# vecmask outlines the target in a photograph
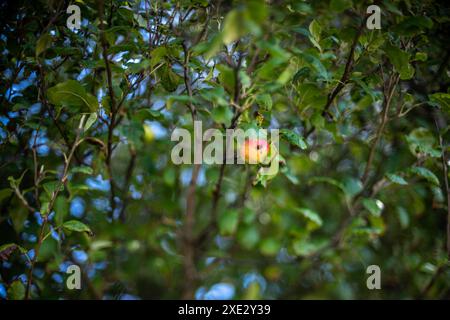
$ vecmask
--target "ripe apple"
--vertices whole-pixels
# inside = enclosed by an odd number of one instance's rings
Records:
[[[269,153],[270,148],[269,144],[266,139],[258,138],[248,138],[242,145],[240,149],[240,154],[241,158],[245,161],[245,163],[257,164],[261,163],[265,160]]]
[[[153,130],[150,125],[146,124],[143,125],[144,133],[144,140],[146,143],[150,143],[154,141],[155,137],[154,131]]]

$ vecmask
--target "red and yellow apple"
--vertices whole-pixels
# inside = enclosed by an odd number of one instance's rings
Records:
[[[244,141],[240,148],[240,156],[246,163],[255,164],[259,164],[265,161],[268,155],[270,150],[270,146],[266,139],[259,138],[249,138]]]

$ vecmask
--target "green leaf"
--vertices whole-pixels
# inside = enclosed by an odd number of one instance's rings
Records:
[[[126,124],[121,125],[118,130],[121,134],[121,135],[127,137],[128,141],[132,143],[136,146],[138,146],[142,143],[141,140],[145,133],[144,128],[141,122],[135,121],[133,118],[133,120],[129,122]]]
[[[168,169],[164,170],[163,177],[164,182],[169,186],[174,186],[174,185],[176,181],[176,173],[174,169],[172,168],[166,168]]]
[[[55,259],[58,255],[58,241],[52,237],[47,237],[42,243],[42,245],[40,249],[39,254],[37,257],[37,261],[40,262],[45,262],[54,261]]]
[[[21,300],[25,298],[25,287],[21,281],[19,280],[15,280],[10,286],[8,290],[8,298],[11,300]]]
[[[348,196],[352,197],[359,193],[363,188],[362,182],[358,179],[351,177],[346,177],[343,182],[345,192]]]
[[[411,153],[417,157],[419,157],[424,154],[433,157],[440,157],[442,152],[436,148],[438,148],[437,141],[433,135],[428,129],[424,128],[415,128],[406,138],[407,142],[408,142]]]
[[[254,22],[259,24],[264,23],[268,16],[269,11],[268,8],[266,1],[260,0],[253,0],[249,1],[246,1],[246,7],[247,5],[246,11],[249,16],[249,20],[250,19]]]
[[[158,72],[161,78],[161,84],[164,88],[166,91],[171,92],[175,91],[180,83],[181,83],[181,79],[179,75],[173,71],[173,70],[169,65],[165,65],[158,69]]]
[[[293,78],[293,82],[297,84],[297,83],[301,83],[301,80],[303,80],[309,76],[311,71],[312,70],[308,67],[301,67],[294,76]]]
[[[167,48],[162,46],[156,48],[151,51],[151,57],[150,64],[152,68],[162,61],[167,54]]]
[[[98,113],[94,112],[92,113],[91,113],[86,121],[86,122],[84,126],[84,131],[86,131],[96,122],[97,118],[97,114]]]
[[[79,221],[75,220],[69,220],[62,225],[64,229],[76,232],[86,232],[88,235],[93,236],[93,233],[89,227],[83,223]]]
[[[142,109],[137,112],[136,113],[136,120],[144,121],[147,120],[163,119],[163,114],[159,111],[151,109]],[[169,109],[171,108],[171,104],[175,101],[182,101],[182,97],[186,97],[190,98],[187,96],[178,96],[180,97],[169,96],[167,102],[167,108]],[[194,101],[191,99],[185,99],[184,102],[189,101]]]
[[[302,108],[306,108],[310,106],[313,107],[322,108],[325,101],[323,101],[323,103],[316,104],[316,102],[321,100],[320,98],[323,94],[323,93],[320,88],[316,85],[311,83],[303,83],[298,86],[298,93],[301,97],[300,103]]]
[[[58,84],[52,87],[47,90],[48,96],[50,102],[55,105],[68,107],[70,109],[75,108],[83,110],[87,110],[91,112],[95,112],[98,108],[98,103],[96,98],[92,95],[86,92],[83,86],[78,82],[74,80],[70,80]]]
[[[289,167],[290,166],[283,166],[280,171],[284,174],[289,181],[296,185],[298,185],[300,182],[297,176],[292,173]]]
[[[315,20],[314,20],[310,23],[309,28],[309,30],[312,36],[317,42],[321,40],[320,39],[322,28],[320,24]]]
[[[5,199],[10,196],[13,191],[9,188],[5,188],[0,190],[0,203]]]
[[[218,222],[219,230],[221,234],[226,236],[234,234],[237,229],[239,218],[239,212],[236,210],[227,210],[219,217]]]
[[[79,166],[71,169],[71,172],[74,173],[83,173],[89,175],[93,174],[93,172],[94,172],[92,168],[87,166]]]
[[[420,268],[420,271],[427,273],[431,275],[433,275],[435,274],[437,269],[436,265],[433,264],[429,262],[425,262]]]
[[[133,16],[139,27],[144,28],[148,27],[147,26],[147,21],[141,16],[143,15],[138,14],[134,14]]]
[[[317,228],[322,226],[323,222],[319,214],[309,209],[305,208],[296,208],[295,211],[299,213],[310,222],[312,223],[313,229]]]
[[[14,230],[19,233],[24,228],[24,224],[27,219],[29,215],[29,213],[27,209],[22,205],[18,203],[17,204],[16,209],[12,212],[11,212],[10,216],[13,224]]]
[[[263,255],[270,256],[275,256],[279,251],[281,247],[281,243],[276,239],[272,238],[269,238],[262,240],[260,246],[260,250]]]
[[[305,61],[319,74],[320,78],[322,78],[326,80],[330,80],[330,75],[327,69],[317,55],[311,54],[305,52],[301,52],[303,53],[300,53],[300,57]],[[321,95],[322,99],[326,101],[326,97],[327,96]]]
[[[363,206],[374,216],[378,217],[381,216],[381,213],[384,207],[384,205],[380,200],[376,199],[364,198],[362,201]]]
[[[407,185],[408,183],[404,178],[398,175],[390,173],[387,173],[386,175],[389,180],[394,183],[402,185]]]
[[[90,249],[93,251],[101,250],[107,248],[109,248],[113,246],[113,242],[109,240],[96,240],[98,241],[93,241],[90,246]]]
[[[421,61],[423,62],[427,61],[428,57],[427,53],[423,52],[417,52],[414,59],[417,61]]]
[[[274,178],[278,174],[266,174],[264,173],[264,169],[262,166],[258,171],[256,176],[253,182],[253,185],[260,185],[264,187],[265,188],[267,187],[267,183]]]
[[[41,203],[40,212],[41,216],[47,216],[45,215],[49,214],[49,213],[50,207],[49,209],[50,203],[47,201],[45,201]],[[50,197],[49,195],[48,197]]]
[[[231,95],[234,93],[235,87],[235,81],[234,72],[230,67],[223,65],[218,65],[217,68],[220,72],[218,76],[219,81],[221,85],[225,88],[227,92]]]
[[[221,123],[228,127],[231,125],[231,121],[233,117],[233,113],[229,107],[225,106],[219,106],[214,108],[213,108],[211,112],[212,119],[217,123]]]
[[[217,87],[210,89],[211,88],[201,90],[200,93],[203,99],[213,103],[215,105],[228,106],[228,102],[226,96],[225,91],[223,87]]]
[[[45,33],[46,34],[42,34],[38,40],[37,40],[35,52],[37,58],[42,52],[43,52],[50,47],[50,46],[52,42],[52,38],[49,34]]]
[[[312,243],[303,239],[297,239],[292,243],[292,247],[294,251],[294,253],[298,256],[307,256],[312,254],[321,248],[321,245],[316,243]]]
[[[197,101],[194,97],[191,97],[187,95],[168,95],[166,101],[166,106],[167,110],[171,109],[175,102],[179,102],[183,104],[194,103],[198,102]],[[162,117],[161,113],[158,114],[158,111],[150,109],[145,109],[138,112],[139,116],[140,117],[144,117],[144,119],[156,119]]]
[[[405,80],[411,79],[414,74],[414,69],[410,63],[410,54],[406,52],[395,46],[389,45],[385,50],[386,53],[390,61],[400,75],[400,79]]]
[[[220,36],[222,37],[223,44],[227,45],[237,40],[250,32],[255,35],[259,35],[261,32],[259,25],[264,21],[267,14],[267,9],[263,2],[259,1],[246,1],[245,4],[228,12],[223,23],[223,28]]]
[[[375,236],[380,235],[382,230],[380,228],[364,227],[356,227],[351,230],[352,234],[356,235],[357,236],[363,236],[368,237],[370,238]]]
[[[307,149],[307,145],[304,139],[300,135],[293,131],[288,129],[281,129],[280,132],[282,137],[284,138],[290,143],[302,149],[303,150]]]
[[[330,3],[330,10],[336,14],[341,12],[352,7],[352,1],[350,0],[331,0]]]
[[[64,185],[59,182],[61,181],[51,181],[44,184],[43,185],[44,189],[49,197],[50,199],[58,187],[60,188],[59,191],[65,190],[64,189]]]
[[[245,292],[242,297],[243,300],[260,300],[261,298],[261,291],[260,284],[257,282],[259,281],[253,280],[255,281],[251,281],[247,286]]]
[[[320,129],[324,128],[325,124],[325,119],[320,113],[316,113],[312,116],[311,121],[312,125],[318,129]]]
[[[312,37],[309,37],[310,40],[315,47],[321,52],[322,52],[322,49],[318,41]]]
[[[445,93],[439,92],[440,93],[435,93],[431,95],[429,95],[430,102],[434,105],[437,105],[442,108],[448,110],[450,109],[450,95],[449,93]]]
[[[197,55],[204,54],[205,59],[208,60],[215,56],[220,50],[221,49],[223,45],[222,35],[223,34],[219,33],[215,35],[208,41],[202,42],[201,42],[192,48],[194,55]],[[212,73],[210,73],[210,76],[212,76]]]
[[[428,169],[423,167],[413,167],[409,169],[410,172],[424,178],[428,181],[435,185],[440,186],[440,184],[439,180],[435,174]]]
[[[143,59],[142,61],[134,63],[127,63],[126,66],[127,73],[138,73],[146,69],[151,65],[151,61],[148,59]]]
[[[240,70],[238,74],[240,83],[243,90],[247,89],[251,86],[252,82],[251,78],[249,77],[245,71],[241,70]]]
[[[410,220],[409,215],[406,209],[402,207],[397,207],[397,212],[399,221],[402,228],[403,229],[407,228],[409,226]]]
[[[55,222],[57,226],[61,225],[68,214],[69,212],[69,208],[68,199],[63,196],[64,195],[59,195],[55,201],[54,209],[55,213]]]
[[[321,182],[330,184],[337,187],[338,188],[344,193],[348,192],[347,191],[344,185],[340,182],[334,179],[327,177],[314,177],[309,180],[310,185],[312,183],[316,183]]]
[[[296,65],[295,64],[291,62],[287,66],[284,70],[278,77],[276,81],[277,83],[281,85],[285,85],[290,81],[297,71]]]
[[[246,207],[245,206],[242,210],[242,222],[246,224],[250,224],[254,222],[256,218],[256,213],[253,209]]]
[[[241,246],[246,249],[251,249],[255,247],[255,246],[258,242],[260,238],[260,236],[258,230],[253,224],[252,226],[245,227],[239,230],[237,234],[237,238]]]
[[[240,18],[239,12],[236,10],[231,10],[227,15],[225,18],[223,25],[222,36],[223,43],[226,45],[230,43],[239,39],[242,34],[243,29],[242,26],[242,22]]]
[[[396,26],[392,29],[401,35],[412,36],[418,34],[423,33],[427,31],[426,29],[431,29],[433,26],[433,21],[429,18],[425,16],[407,16]]]

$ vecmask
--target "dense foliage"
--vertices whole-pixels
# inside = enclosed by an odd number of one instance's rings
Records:
[[[366,28],[368,2],[354,0],[288,1],[269,0],[229,1],[182,0],[174,1],[14,0],[0,3],[0,211],[0,298],[16,299],[133,298],[342,298],[450,298],[448,202],[448,117],[450,112],[449,69],[449,11],[445,1],[403,0],[375,2],[381,9],[381,30]],[[274,176],[257,176],[259,165],[175,165],[170,157],[174,144],[169,138],[175,128],[193,129],[193,120],[202,121],[203,128],[280,128],[280,172]],[[77,264],[82,270],[82,290],[66,289],[67,266]],[[368,265],[380,266],[382,290],[369,290],[366,285]],[[68,5],[77,4],[81,10],[81,28],[73,31],[66,26]]]

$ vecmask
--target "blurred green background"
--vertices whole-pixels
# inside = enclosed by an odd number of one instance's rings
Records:
[[[448,173],[449,57],[449,5],[444,1],[379,1],[381,30],[366,27],[368,2],[347,0],[299,1],[117,1],[15,1],[0,3],[0,299],[361,299],[450,298]],[[280,128],[280,172],[273,176],[258,176],[259,165],[173,165],[170,156],[174,144],[169,138],[175,128],[193,129],[193,120],[201,120],[204,128]],[[77,264],[82,270],[82,290],[66,289],[67,266]],[[368,265],[381,267],[381,290],[369,290],[366,285]],[[69,4],[80,7],[81,29],[68,29]]]

